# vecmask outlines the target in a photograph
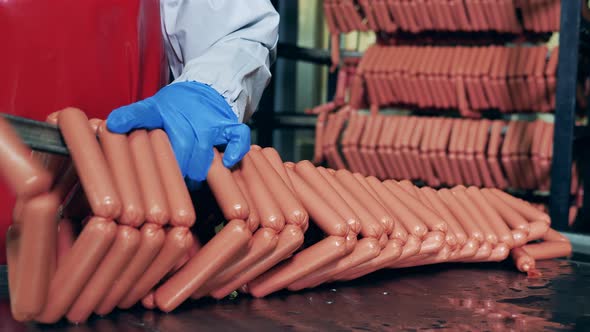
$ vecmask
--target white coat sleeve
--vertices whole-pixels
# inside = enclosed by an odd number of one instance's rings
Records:
[[[279,15],[268,0],[161,0],[162,28],[167,57],[176,82],[187,81],[197,81],[211,86],[221,94],[232,108],[241,122],[247,121],[257,107],[264,89],[270,80],[270,63],[275,60],[278,37]]]

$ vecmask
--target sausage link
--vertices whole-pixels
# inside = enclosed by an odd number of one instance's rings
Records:
[[[472,222],[472,218],[465,210],[454,195],[447,189],[442,189],[437,192],[439,196],[445,203],[449,209],[461,224],[465,232],[469,238],[472,238],[478,242],[478,244],[485,241],[484,236],[482,231],[476,224]]]
[[[28,320],[32,319],[42,311],[47,299],[50,282],[55,272],[56,260],[56,246],[58,217],[57,213],[60,202],[58,196],[54,193],[45,193],[30,199],[23,205],[20,217],[20,232],[21,246],[19,250],[18,276],[19,280],[15,292],[15,299],[13,303],[14,311]]]
[[[23,198],[29,198],[49,190],[52,182],[52,178],[48,171],[44,169],[40,163],[31,159],[31,150],[24,145],[11,126],[7,121],[0,117],[0,174],[5,182],[16,195]]]
[[[492,228],[494,232],[497,236],[499,241],[506,244],[511,248],[514,246],[513,238],[509,228],[504,222],[501,217],[499,213],[491,206],[482,194],[479,188],[469,187],[465,192],[472,200],[474,202],[479,206],[485,220]]]
[[[253,205],[250,209],[256,209],[260,217],[260,222],[263,227],[271,228],[278,232],[280,232],[284,227],[285,223],[285,219],[278,201],[278,197],[272,194],[270,188],[263,179],[263,175],[266,176],[266,174],[260,171],[254,163],[251,156],[252,150],[242,159],[240,167],[247,190],[252,196]]]
[[[528,242],[537,240],[542,239],[545,235],[549,228],[549,225],[542,221],[541,222],[540,220],[529,223],[530,227],[530,230],[528,234],[527,240]]]
[[[445,234],[439,231],[430,231],[424,238],[421,245],[419,254],[434,254],[438,252],[442,248],[445,243]]]
[[[535,221],[543,221],[549,225],[551,221],[548,215],[533,207],[527,202],[510,195],[498,189],[493,188],[489,190],[500,198],[507,204],[519,213],[530,222]]]
[[[71,220],[66,218],[62,218],[58,224],[56,246],[56,268],[63,264],[64,261],[73,246],[75,240],[75,236],[74,227]]]
[[[304,160],[296,164],[295,169],[296,172],[310,188],[322,198],[347,224],[350,231],[358,234],[361,229],[359,218],[338,192],[335,191],[325,178],[321,176],[315,166],[308,161]],[[341,235],[339,234],[327,233],[331,235]],[[298,186],[297,185],[293,179],[294,186]],[[303,200],[300,196],[299,198]]]
[[[285,218],[286,223],[301,226],[308,223],[309,217],[307,213],[303,207],[286,184],[268,161],[263,155],[260,149],[252,148],[248,154],[259,173],[264,175],[262,179],[273,196],[276,200]]]
[[[108,130],[106,126],[106,122],[102,122],[98,127],[98,136],[108,165],[112,173],[113,179],[119,194],[122,206],[121,215],[118,220],[121,224],[139,227],[144,220],[145,213],[135,166],[131,157],[131,152],[128,140],[126,135],[113,133]]]
[[[230,281],[222,287],[211,292],[211,296],[217,299],[221,299],[240,287],[248,283],[273,267],[283,260],[290,256],[303,244],[304,238],[303,232],[300,228],[293,225],[286,225],[282,232],[279,235],[277,246],[272,252],[247,270],[237,275]]]
[[[152,310],[156,308],[154,291],[152,290],[150,290],[150,291],[147,295],[142,298],[141,302],[145,309]]]
[[[80,110],[73,108],[67,108],[59,112],[58,122],[60,130],[69,149],[75,167],[86,196],[94,214],[104,218],[118,218],[121,212],[121,201],[112,178],[107,162],[100,147],[95,135],[88,125],[88,120],[85,114]]]
[[[529,223],[516,211],[488,189],[482,189],[481,192],[486,199],[492,206],[502,217],[504,221],[511,229],[520,230],[524,231],[528,235],[530,228]]]
[[[511,249],[510,254],[518,270],[522,272],[528,272],[534,270],[536,266],[536,262],[534,258],[530,255],[528,253],[524,248],[519,247]]]
[[[82,291],[68,312],[66,316],[69,321],[75,323],[85,322],[113,284],[115,280],[120,274],[125,265],[130,261],[139,245],[141,236],[138,230],[127,226],[118,226],[116,237],[111,247]]]
[[[212,276],[218,272],[240,252],[248,243],[252,235],[244,221],[240,220],[232,220],[218,233],[180,270],[156,290],[155,295],[155,301],[158,308],[165,312],[169,312],[177,307],[199,289]]]
[[[221,272],[214,278],[209,280],[204,286],[191,296],[191,298],[196,299],[206,295],[211,291],[223,286],[238,274],[248,268],[268,254],[276,248],[279,238],[276,232],[269,228],[261,228],[253,235],[248,246],[248,248],[244,255],[240,257]]]
[[[163,130],[156,129],[149,132],[149,136],[163,186],[168,200],[168,204],[170,208],[170,222],[173,226],[192,227],[196,219],[196,215],[192,201],[179,167],[176,161],[174,152],[167,135]]]
[[[525,245],[523,248],[530,256],[536,260],[544,260],[570,256],[572,253],[572,247],[569,242],[545,241],[545,242],[529,244]]]
[[[352,280],[373,272],[390,265],[397,261],[401,255],[403,246],[400,240],[396,239],[392,239],[387,244],[385,248],[381,250],[380,254],[375,258],[352,269],[334,277],[337,280]]]
[[[232,171],[232,176],[239,189],[243,196],[248,206],[251,207],[248,217],[247,221],[248,227],[251,232],[255,232],[258,228],[260,224],[260,217],[256,208],[252,200],[252,193],[249,192],[246,184],[241,174],[241,169],[237,168]]]
[[[494,246],[498,243],[498,237],[492,228],[488,223],[486,219],[482,217],[481,209],[466,193],[466,188],[462,186],[458,186],[451,189],[452,194],[454,195],[465,211],[469,214],[471,218],[471,222],[475,223],[482,230],[485,240]]]
[[[55,323],[63,316],[82,290],[84,286],[90,278],[109,249],[116,235],[117,227],[113,221],[98,217],[92,217],[88,222],[77,239],[69,254],[65,259],[63,265],[59,266],[50,284],[47,303],[42,312],[35,320],[44,323]]]
[[[148,134],[146,130],[135,130],[129,134],[128,141],[138,180],[144,206],[145,218],[147,222],[163,225],[168,223],[170,216],[170,211],[169,206],[156,162],[155,152],[152,147]]]
[[[500,243],[494,247],[491,254],[486,261],[491,262],[498,262],[502,261],[508,257],[510,253],[510,249],[512,249],[505,243]]]
[[[380,196],[374,188],[369,184],[369,180],[377,183],[381,183],[377,178],[373,176],[365,177],[359,173],[353,173],[353,177],[357,180],[370,195],[373,199],[377,201],[385,210],[389,215],[393,223],[390,225],[384,225],[386,233],[393,237],[398,238],[405,243],[408,235],[406,229],[402,226],[396,218],[394,213],[392,213],[391,209]]]
[[[232,177],[230,170],[223,165],[220,155],[214,147],[214,157],[207,176],[207,182],[215,198],[221,209],[226,220],[234,220],[232,219],[246,220],[250,212],[247,202]]]
[[[297,196],[314,221],[326,234],[344,237],[349,233],[349,226],[343,218],[334,210],[333,206],[329,204],[310,186],[292,169],[288,167],[287,172],[291,179]]]
[[[184,227],[174,227],[168,231],[163,247],[150,265],[120,303],[118,307],[124,309],[129,308],[146,295],[170,271],[179,260],[190,248],[193,244],[194,239],[192,234],[188,228]]]
[[[447,222],[450,232],[454,233],[458,245],[462,247],[466,242],[468,237],[460,223],[436,193],[434,189],[427,187],[419,188],[424,195],[424,196],[430,203],[433,209],[438,212],[443,219]]]
[[[165,243],[166,235],[163,229],[155,224],[147,223],[142,226],[140,231],[141,235],[141,240],[137,252],[123,271],[121,275],[115,282],[107,294],[102,300],[95,310],[96,314],[105,315],[111,312],[121,301],[139,279],[153,261]]]
[[[248,284],[248,288],[251,295],[258,298],[263,297],[269,294],[284,288],[296,280],[346,255],[346,239],[339,236],[330,236],[303,250],[286,262],[276,267],[257,278]]]
[[[272,148],[265,148],[261,150],[265,157],[279,175],[284,182],[289,188],[292,192],[294,191],[293,186],[287,174],[280,156],[276,150]]]

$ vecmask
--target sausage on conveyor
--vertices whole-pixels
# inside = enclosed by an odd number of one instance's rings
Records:
[[[305,183],[291,179],[300,200],[306,200],[305,206],[309,210],[308,205],[314,205],[314,202],[308,198],[304,191],[310,191],[312,195],[316,195],[322,201],[326,202],[329,207],[341,217],[339,220],[344,220],[352,232],[358,234],[361,229],[359,218],[356,214],[341,196],[318,171],[315,166],[308,161],[304,160],[296,164],[294,176],[300,177]],[[321,220],[323,218],[313,217],[317,223],[324,223],[329,220],[336,225],[336,220],[329,218]],[[330,235],[346,236],[346,233],[335,233],[325,232]],[[316,210],[319,206],[313,206]],[[321,209],[325,208],[322,205]]]
[[[247,270],[237,275],[224,286],[211,292],[211,296],[217,299],[221,299],[240,287],[246,284],[288,257],[303,244],[304,236],[301,229],[293,225],[286,225],[282,232],[279,235],[278,243],[274,251],[259,261]]]
[[[170,210],[164,187],[156,163],[155,151],[153,149],[148,134],[146,130],[141,129],[133,131],[129,134],[128,139],[131,154],[137,175],[142,196],[146,222],[155,223],[160,225],[164,225],[168,223],[170,216]]]
[[[542,221],[550,225],[550,219],[548,215],[530,205],[528,202],[524,201],[502,191],[494,188],[489,189],[489,190],[503,200],[507,204],[531,222],[534,221]]]
[[[56,268],[63,264],[64,261],[72,247],[75,241],[75,236],[74,227],[71,220],[66,218],[62,218],[58,224],[56,246]]]
[[[252,194],[248,191],[247,186],[242,176],[240,168],[235,168],[237,169],[232,170],[232,176],[234,180],[242,194],[248,206],[251,207],[248,217],[246,221],[248,225],[249,230],[253,233],[257,230],[260,224],[260,217],[256,208],[252,200]]]
[[[145,309],[152,310],[156,309],[155,299],[154,292],[152,289],[147,295],[142,298],[141,302]]]
[[[319,269],[289,285],[288,289],[292,291],[297,291],[302,289],[315,287],[329,280],[334,276],[377,257],[381,251],[381,247],[377,239],[371,238],[364,238],[359,240],[354,249],[350,254],[343,258],[324,267]]]
[[[350,280],[355,279],[378,270],[384,267],[392,264],[401,256],[403,244],[397,239],[392,239],[387,243],[386,247],[382,249],[379,255],[375,258],[365,263],[359,265],[334,277],[335,280]]]
[[[296,280],[346,255],[346,239],[340,236],[330,236],[326,238],[300,252],[284,263],[275,267],[261,276],[248,283],[248,288],[251,295],[259,298],[284,288]]]
[[[455,235],[458,245],[462,247],[466,242],[468,238],[460,223],[436,193],[434,189],[427,187],[419,188],[424,195],[424,196],[430,203],[433,209],[438,212],[443,219],[447,222],[450,233],[451,232]]]
[[[186,252],[190,249],[193,244],[194,239],[190,230],[185,227],[174,227],[168,231],[164,245],[153,261],[147,269],[133,286],[118,306],[123,309],[129,308],[142,298],[163,279],[166,275],[174,266]]]
[[[293,187],[291,182],[284,167],[283,162],[280,156],[276,150],[272,148],[263,148],[262,151],[263,154],[276,171],[287,185],[293,193]]]
[[[503,220],[499,213],[492,207],[486,199],[481,192],[479,188],[474,187],[470,187],[465,190],[467,195],[472,199],[472,201],[478,205],[480,211],[483,215],[484,219],[492,228],[494,232],[497,236],[499,241],[506,244],[511,248],[514,246],[513,238],[509,228]]]
[[[451,191],[445,188],[443,188],[437,192],[439,196],[445,203],[449,209],[461,224],[465,232],[469,238],[472,238],[481,243],[485,242],[484,236],[482,230],[472,221],[472,217],[468,214]]]
[[[86,196],[94,214],[104,218],[117,218],[121,212],[121,202],[111,175],[108,165],[94,133],[92,131],[88,125],[88,120],[85,114],[81,110],[73,108],[67,108],[59,112],[58,122],[60,130],[66,142]]]
[[[528,253],[524,248],[519,247],[511,249],[510,254],[518,270],[522,272],[527,272],[531,271],[535,269],[535,259],[530,255]]]
[[[318,167],[318,171],[336,192],[338,192],[351,209],[356,212],[359,217],[359,220],[361,224],[361,228],[360,232],[364,238],[365,237],[380,239],[384,233],[384,229],[364,205],[363,205],[348,191],[341,185],[329,171],[322,167]]]
[[[323,196],[322,196],[315,190],[291,168],[287,168],[287,172],[291,179],[297,196],[311,217],[322,231],[327,234],[343,237],[347,236],[350,229],[349,225],[345,219],[339,214],[335,210],[333,205],[325,201]],[[326,187],[331,188],[329,184],[326,183]]]
[[[208,281],[210,277],[214,275],[230,262],[248,243],[252,235],[244,221],[240,220],[232,220],[206,244],[201,249],[184,267],[175,274],[156,290],[155,295],[156,304],[159,309],[165,312],[170,312],[187,299]]]
[[[149,132],[149,136],[159,173],[166,195],[170,212],[170,222],[173,226],[190,227],[195,223],[196,215],[192,201],[181,172],[177,162],[176,163],[175,155],[167,135],[162,129],[156,129]]]
[[[374,188],[369,184],[369,180],[380,183],[378,179],[372,176],[366,178],[362,175],[358,173],[354,173],[353,176],[360,185],[369,193],[371,198],[379,204],[385,211],[388,215],[387,216],[392,219],[393,225],[384,223],[383,224],[384,229],[386,234],[391,237],[400,239],[400,241],[405,242],[408,235],[407,231],[400,223],[385,202],[380,196]],[[389,220],[384,217],[382,217],[382,220]]]
[[[218,151],[214,147],[214,157],[207,176],[207,182],[216,200],[219,205],[224,216],[228,220],[238,219],[241,220],[247,220],[249,213],[249,208],[243,195],[231,175],[231,171],[224,166]]]
[[[467,195],[465,186],[460,185],[451,189],[451,192],[455,197],[467,214],[469,214],[471,218],[471,222],[474,222],[482,231],[484,236],[484,240],[488,242],[494,246],[498,243],[498,237],[491,226],[482,214],[481,207],[471,198]]]
[[[0,173],[7,184],[16,195],[23,198],[31,197],[49,190],[52,182],[52,176],[45,170],[41,164],[31,159],[31,150],[24,145],[11,126],[6,120],[0,117]]]
[[[126,135],[113,133],[108,130],[106,126],[106,122],[102,122],[99,126],[97,131],[103,152],[111,172],[121,200],[122,208],[118,222],[125,225],[129,225],[133,227],[139,227],[144,220],[145,213],[138,180],[130,149],[128,140]]]
[[[264,183],[277,202],[284,216],[286,223],[296,225],[301,227],[309,222],[309,218],[308,214],[286,184],[268,161],[263,155],[259,147],[253,147],[248,154],[259,173],[259,174],[264,175],[262,179]],[[262,185],[263,183],[258,184]]]
[[[485,198],[492,206],[502,217],[504,221],[511,229],[520,230],[525,231],[527,237],[530,230],[530,226],[526,219],[522,216],[503,200],[486,188],[485,188],[480,191]]]
[[[58,210],[60,203],[59,197],[54,193],[45,193],[30,199],[23,204],[20,216],[15,216],[20,226],[20,237],[21,245],[19,249],[18,276],[18,283],[15,289],[15,298],[12,302],[14,310],[21,317],[31,320],[42,311],[47,299],[49,285],[55,271],[56,261],[56,242],[57,236]]]
[[[252,236],[247,249],[244,255],[237,257],[239,258],[230,264],[214,278],[210,279],[204,286],[191,296],[191,298],[196,299],[206,295],[211,291],[222,287],[238,274],[247,269],[275,249],[278,243],[278,234],[273,230],[269,228],[261,228]]]
[[[117,230],[117,226],[114,221],[98,217],[92,217],[88,222],[80,234],[62,265],[58,267],[54,276],[51,281],[46,304],[41,314],[35,318],[36,320],[43,323],[56,323],[67,311],[84,287],[109,249],[116,235]]]
[[[111,247],[82,291],[68,312],[66,316],[69,321],[75,323],[85,322],[105,295],[111,288],[115,280],[120,274],[123,269],[132,258],[140,244],[141,237],[140,232],[136,229],[128,226],[120,225],[117,230],[117,234]]]
[[[276,196],[271,193],[269,186],[264,182],[263,177],[265,174],[258,170],[258,169],[249,153],[253,152],[252,151],[245,155],[240,164],[240,170],[248,192],[251,196],[254,206],[251,206],[250,209],[256,209],[259,216],[261,226],[271,228],[278,233],[284,228],[285,222],[285,217],[282,212]]]
[[[121,301],[149,266],[160,251],[164,244],[166,237],[165,230],[155,224],[149,223],[145,223],[140,230],[141,236],[141,241],[136,253],[126,266],[122,273],[117,279],[107,294],[96,308],[95,313],[101,315],[105,315],[111,312]]]

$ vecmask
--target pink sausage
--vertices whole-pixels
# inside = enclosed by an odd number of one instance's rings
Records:
[[[213,194],[223,213],[226,220],[232,220],[234,219],[247,220],[250,210],[246,201],[238,186],[232,178],[230,170],[226,168],[223,164],[220,156],[216,149],[214,149],[214,157],[207,176],[207,182]]]
[[[524,217],[529,220],[529,222],[540,220],[550,225],[550,219],[548,215],[533,207],[529,203],[508,194],[498,189],[493,188],[489,190],[503,200],[507,204],[510,206]]]
[[[101,145],[103,151],[113,176],[113,179],[121,199],[122,208],[121,215],[117,220],[122,224],[138,227],[143,223],[145,214],[144,207],[139,189],[139,184],[132,158],[128,140],[126,135],[112,133],[106,127],[106,122],[102,122],[98,128],[98,135]]]
[[[75,235],[72,222],[70,219],[64,218],[59,221],[58,225],[56,245],[56,266],[58,267],[63,264],[64,260],[67,256],[75,241]]]
[[[271,148],[265,148],[261,150],[265,157],[282,179],[293,193],[293,187],[290,179],[287,174],[282,161],[278,153],[275,149]]]
[[[158,129],[150,131],[149,136],[159,173],[167,198],[170,211],[170,222],[173,226],[192,227],[196,219],[196,215],[192,201],[179,167],[176,161],[174,152],[167,135],[163,130]]]
[[[94,134],[88,125],[88,120],[85,114],[80,110],[73,108],[68,108],[60,111],[58,121],[61,132],[68,147],[83,188],[89,203],[95,215],[105,218],[117,218],[121,212],[121,202],[114,183],[106,160]]]
[[[170,216],[170,210],[163,183],[162,183],[156,162],[156,157],[146,130],[136,130],[129,134],[128,139],[130,149],[138,179],[143,201],[146,221],[152,223],[163,225],[168,223]]]
[[[528,253],[524,248],[516,247],[518,248],[514,248],[509,252],[518,270],[522,272],[528,272],[535,269],[535,259],[530,255]]]
[[[250,212],[246,221],[248,225],[248,227],[251,232],[255,232],[258,228],[260,224],[260,217],[252,199],[252,193],[248,192],[247,186],[242,176],[241,171],[238,167],[232,171],[232,176],[247,204],[250,208]]]

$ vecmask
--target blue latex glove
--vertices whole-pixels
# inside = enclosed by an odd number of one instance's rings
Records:
[[[223,157],[223,163],[228,169],[240,161],[250,148],[250,131],[247,125],[241,124],[229,105],[217,91],[207,85],[193,81],[176,83],[166,86],[153,96],[141,101],[114,110],[107,118],[107,126],[110,131],[117,133],[125,133],[138,128],[150,129],[163,128],[168,135],[182,173],[191,188],[197,183],[205,180],[213,158],[213,146],[227,145]]]

